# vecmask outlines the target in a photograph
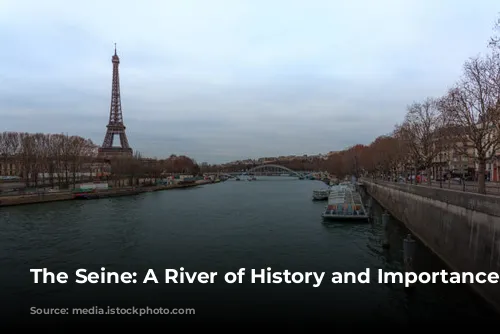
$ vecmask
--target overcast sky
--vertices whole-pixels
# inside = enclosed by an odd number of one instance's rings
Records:
[[[162,157],[172,154],[186,154],[201,162],[215,163],[250,157],[323,153],[359,143],[367,144],[379,135],[391,132],[394,124],[402,120],[407,104],[432,96],[440,96],[456,81],[467,58],[484,52],[500,7],[498,0],[463,1],[455,0],[364,0],[250,0],[78,1],[0,0],[0,131],[14,131],[76,134],[102,144],[109,115],[113,48],[116,41],[121,62],[120,71],[123,113],[130,145],[144,155]]]

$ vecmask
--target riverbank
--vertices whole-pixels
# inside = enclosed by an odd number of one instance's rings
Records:
[[[85,199],[98,199],[114,197],[129,196],[137,195],[142,193],[195,187],[206,184],[211,184],[212,182],[203,180],[199,180],[194,183],[178,183],[167,185],[144,187],[128,187],[103,190],[99,190],[91,193],[86,193],[76,194],[70,191],[65,191],[50,193],[45,193],[29,195],[5,196],[0,197],[0,207],[22,205],[43,203],[59,201],[63,201]]]

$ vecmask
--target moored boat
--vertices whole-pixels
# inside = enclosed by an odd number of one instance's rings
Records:
[[[362,201],[361,195],[350,186],[345,184],[343,185],[333,186],[331,189],[326,208],[322,215],[324,220],[349,221],[362,221],[369,222],[369,213],[365,208]]]
[[[317,201],[324,200],[328,200],[329,194],[330,194],[330,190],[328,189],[321,189],[317,190],[313,190],[313,200]]]

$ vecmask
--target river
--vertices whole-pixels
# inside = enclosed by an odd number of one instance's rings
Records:
[[[29,315],[30,307],[135,307],[196,308],[195,320],[226,321],[306,321],[347,323],[363,319],[364,323],[386,323],[405,325],[432,323],[470,323],[491,324],[499,318],[489,307],[466,286],[446,284],[420,284],[410,293],[400,284],[334,284],[330,282],[331,272],[360,272],[370,268],[375,281],[375,270],[402,271],[402,241],[407,232],[400,222],[390,221],[390,249],[381,248],[380,207],[374,205],[375,220],[373,224],[334,223],[323,224],[320,215],[326,203],[311,201],[312,190],[325,185],[317,181],[298,180],[290,177],[259,177],[257,181],[230,181],[195,188],[148,193],[132,197],[54,203],[4,208],[0,209],[0,275],[3,316],[8,318],[53,321],[55,316]],[[326,272],[325,278],[319,288],[309,284],[250,284],[250,270],[268,268],[273,271],[312,272]],[[108,271],[128,271],[137,273],[137,284],[75,284],[75,271],[80,268],[100,272],[102,266]],[[164,284],[164,269],[181,269],[187,272],[218,272],[214,284]],[[437,271],[445,268],[445,264],[418,242],[415,260],[415,271]],[[35,284],[31,268],[46,268],[53,272],[68,272],[69,284]],[[241,269],[247,268],[242,284],[224,283],[224,273]],[[153,268],[158,276],[159,284],[141,282],[148,270]],[[169,317],[183,322],[189,315]],[[97,316],[85,316],[87,320],[95,320]]]

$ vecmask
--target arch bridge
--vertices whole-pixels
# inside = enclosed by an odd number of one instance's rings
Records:
[[[275,175],[288,174],[291,176],[303,177],[303,175],[286,167],[280,165],[272,164],[261,164],[263,165],[256,166],[246,171],[249,174],[265,176],[271,176]]]

